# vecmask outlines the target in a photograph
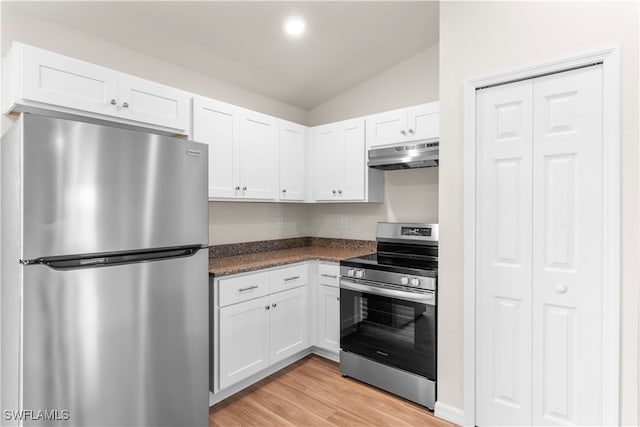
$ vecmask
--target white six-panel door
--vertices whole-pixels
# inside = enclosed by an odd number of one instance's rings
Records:
[[[477,193],[477,329],[476,365],[477,379],[477,425],[527,425],[531,419],[531,362],[532,208],[532,81],[526,81],[487,89],[477,93],[478,112]]]
[[[602,71],[600,65],[481,90],[477,94],[477,181],[476,360],[476,420],[478,425],[598,425],[602,423],[602,361],[603,219]]]

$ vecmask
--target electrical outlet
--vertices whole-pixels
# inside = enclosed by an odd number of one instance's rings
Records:
[[[341,216],[340,223],[340,228],[343,229],[348,229],[348,217],[346,216]]]
[[[285,228],[284,227],[284,218],[281,216],[277,216],[276,219],[276,228],[281,229]]]

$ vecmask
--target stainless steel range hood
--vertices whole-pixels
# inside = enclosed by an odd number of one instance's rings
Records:
[[[439,165],[439,138],[433,138],[397,145],[378,148],[371,148],[368,153],[368,166],[372,168],[387,170],[408,169],[413,168],[436,167]]]

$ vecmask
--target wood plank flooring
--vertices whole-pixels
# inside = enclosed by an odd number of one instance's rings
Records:
[[[437,418],[425,408],[408,401],[352,379],[341,377],[338,364],[315,355],[310,355],[210,408],[210,427],[245,426],[417,426],[451,427],[455,425]]]

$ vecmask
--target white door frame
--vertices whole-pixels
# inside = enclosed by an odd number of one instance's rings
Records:
[[[619,193],[620,187],[619,152],[620,148],[619,125],[619,48],[609,48],[571,57],[466,81],[464,89],[464,340],[464,426],[476,426],[475,387],[475,335],[476,315],[475,311],[476,235],[476,90],[483,87],[536,77],[545,74],[554,73],[601,62],[603,66],[603,114],[604,226],[604,271],[602,357],[603,391],[603,425],[619,425],[619,347],[620,283],[619,279],[620,205]]]

